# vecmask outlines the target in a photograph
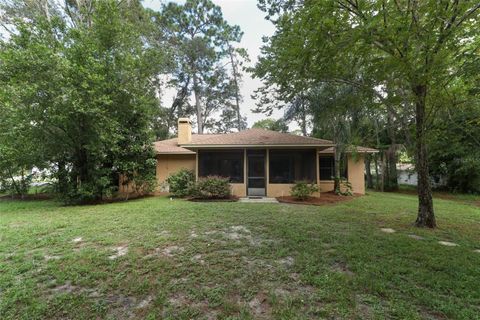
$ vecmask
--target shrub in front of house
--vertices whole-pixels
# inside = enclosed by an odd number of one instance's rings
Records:
[[[195,182],[195,175],[192,170],[184,169],[180,169],[180,170],[169,176],[166,180],[169,186],[169,191],[173,196],[178,197],[185,197],[190,195],[190,191],[191,187]]]
[[[337,192],[338,195],[347,196],[351,196],[353,195],[352,188],[352,184],[347,180],[340,180],[340,188],[339,192]]]
[[[295,183],[295,184],[291,189],[291,193],[290,191],[291,196],[297,200],[301,200],[302,201],[307,199],[313,195],[313,193],[318,192],[319,190],[316,184],[312,184],[305,181],[299,181]]]
[[[199,199],[226,199],[232,196],[230,183],[228,178],[217,176],[208,176],[197,179],[199,180],[189,188],[189,194],[192,198]]]

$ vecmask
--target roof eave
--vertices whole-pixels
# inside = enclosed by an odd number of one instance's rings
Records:
[[[197,153],[193,151],[182,151],[166,152],[162,152],[156,151],[157,156],[158,155],[169,154],[184,155],[188,155],[195,154]]]
[[[208,144],[210,145],[204,144],[186,144],[184,145],[178,145],[184,148],[197,148],[195,149],[202,148],[237,148],[260,147],[303,147],[301,148],[308,147],[332,147],[336,145],[332,144]]]
[[[354,151],[350,150],[346,150],[348,151],[344,151],[344,153],[362,153],[362,154],[366,153],[370,154],[379,153],[379,150],[363,150],[359,151],[359,150]],[[317,152],[320,154],[332,154],[334,153],[333,149],[332,151],[328,150],[321,150]]]

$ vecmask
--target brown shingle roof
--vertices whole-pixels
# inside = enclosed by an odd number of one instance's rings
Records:
[[[179,146],[176,138],[154,142],[155,151],[159,154],[165,153],[180,154],[192,154],[196,153],[187,148],[210,147],[248,146],[332,146],[332,141],[328,140],[283,133],[261,129],[251,129],[243,131],[225,134],[192,134],[192,139],[190,143]]]
[[[168,153],[177,154],[175,153],[182,154],[194,154],[196,153],[188,149],[182,147],[178,145],[178,138],[173,138],[171,139],[163,140],[154,142],[154,148],[157,154]],[[192,134],[192,142],[199,143],[203,140],[215,136],[222,135],[220,134],[201,134],[203,135],[196,134]]]
[[[173,138],[171,139],[159,141],[154,142],[154,149],[157,154],[194,154],[196,153],[192,151],[178,146],[177,140],[179,140],[177,138]]]
[[[283,133],[261,129],[250,129],[242,131],[226,134],[203,135],[201,139],[192,139],[191,143],[183,145],[190,147],[206,146],[277,146],[287,145],[296,146],[328,146],[332,145],[332,141]]]
[[[192,138],[191,143],[179,146],[176,138],[154,142],[154,148],[157,154],[195,154],[195,152],[188,149],[189,148],[210,147],[249,146],[328,146],[319,153],[326,154],[333,153],[333,142],[329,140],[300,136],[261,129],[250,129],[244,131],[226,134],[192,134]],[[356,146],[356,152],[363,153],[374,153],[379,151],[375,149],[366,147]],[[352,147],[346,152],[353,152]]]

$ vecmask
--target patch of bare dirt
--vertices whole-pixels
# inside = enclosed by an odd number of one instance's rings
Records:
[[[289,278],[293,280],[294,281],[299,281],[301,276],[299,273],[297,273],[293,272],[295,273],[290,273],[289,276]]]
[[[188,305],[191,301],[190,300],[185,294],[181,293],[176,293],[174,294],[168,298],[168,302],[174,306],[180,307]]]
[[[356,304],[355,311],[357,315],[361,319],[372,319],[374,315],[373,313],[373,309],[371,305],[369,305],[367,299],[361,295],[356,295],[355,302]]]
[[[396,231],[394,229],[390,228],[381,228],[380,230],[385,233],[395,233]]]
[[[73,239],[72,242],[77,244],[82,242],[83,240],[83,238],[81,237],[77,237]]]
[[[44,255],[45,262],[46,261],[57,260],[61,259],[61,256],[55,255]]]
[[[194,231],[196,230],[192,230],[190,233],[190,238],[194,238],[192,239],[198,238],[198,234]]]
[[[78,291],[79,287],[75,286],[71,284],[71,281],[66,281],[65,284],[53,287],[50,291],[54,294],[60,294],[71,293],[75,291]]]
[[[408,237],[409,237],[416,240],[424,240],[424,238],[420,236],[413,234],[409,234]]]
[[[258,258],[246,256],[242,256],[242,260],[248,267],[248,269],[252,269],[255,268],[260,269],[263,271],[270,271],[274,269],[274,267],[266,260]]]
[[[174,245],[173,245],[161,248],[155,248],[153,252],[145,256],[144,258],[151,258],[161,256],[171,258],[180,253],[184,252],[185,248],[180,246]]]
[[[315,288],[309,285],[298,282],[288,286],[284,286],[276,287],[272,292],[279,298],[285,300],[299,299],[303,300],[307,300],[315,292]]]
[[[192,263],[193,262],[201,264],[199,265],[203,265],[205,264],[205,260],[203,259],[201,254],[197,254],[195,255],[191,258]]]
[[[102,299],[108,304],[110,309],[108,313],[111,318],[118,319],[134,319],[135,317],[134,311],[137,307],[137,298],[123,295],[124,294],[112,294]]]
[[[294,258],[290,256],[287,256],[287,257],[277,260],[277,263],[286,268],[289,268],[293,266],[294,264]]]
[[[448,317],[442,313],[438,311],[434,311],[426,309],[427,308],[422,308],[420,311],[421,316],[422,314],[422,319],[431,320],[441,320],[448,319]]]
[[[142,309],[150,305],[150,304],[153,300],[153,297],[149,295],[144,299],[140,301],[136,307],[138,309]]]
[[[180,284],[184,284],[188,282],[190,280],[186,277],[181,277],[183,278],[175,278],[171,280],[171,284],[176,285]]]
[[[284,196],[275,198],[280,202],[283,203],[297,204],[314,205],[325,205],[348,201],[361,196],[360,194],[355,194],[352,196],[344,196],[338,195],[332,192],[328,192],[324,193],[320,193],[320,197],[310,197],[305,200],[299,200],[291,196]]]
[[[248,302],[248,306],[252,314],[255,318],[270,318],[271,314],[271,306],[268,301],[267,299],[267,295],[263,292],[259,292],[255,297]]]
[[[210,306],[208,300],[198,301],[194,301],[185,294],[180,292],[176,292],[169,297],[167,301],[171,305],[178,310],[183,310],[187,307],[189,307],[197,310],[203,315],[202,319],[206,319],[211,320],[218,318],[218,311],[214,308]],[[165,318],[171,318],[172,315],[165,314],[164,315]]]
[[[350,270],[346,264],[347,263],[339,262],[333,264],[332,267],[331,266],[332,271],[341,273],[346,275],[350,277],[354,276],[354,273]]]
[[[452,242],[446,241],[438,241],[438,243],[442,245],[447,246],[453,247],[454,246],[458,246],[458,244]]]
[[[14,222],[9,224],[8,226],[11,228],[21,228],[29,225],[27,224],[29,223],[22,221],[18,222]]]
[[[101,295],[96,289],[92,288],[85,288],[77,285],[73,285],[71,281],[66,281],[64,284],[60,285],[55,285],[57,280],[53,279],[48,284],[49,286],[53,285],[53,287],[51,287],[48,290],[50,298],[51,298],[56,295],[63,294],[85,294],[89,296],[89,297],[96,298],[100,297]]]
[[[109,257],[110,260],[114,260],[118,258],[127,254],[128,250],[128,246],[126,245],[122,245],[114,248],[113,249],[115,252],[116,253],[110,256]]]
[[[157,235],[161,237],[168,237],[172,234],[170,232],[166,230],[161,230],[163,231],[160,231]]]
[[[149,295],[140,300],[136,297],[128,296],[120,293],[114,293],[106,295],[102,294],[94,288],[85,288],[77,285],[73,285],[71,281],[66,281],[64,284],[52,287],[48,290],[50,299],[57,295],[68,294],[72,294],[76,295],[85,294],[89,297],[96,300],[106,302],[109,308],[109,316],[115,319],[136,319],[135,312],[136,310],[143,309],[149,306],[153,300],[153,296]]]
[[[204,232],[204,235],[211,236],[217,235],[221,235],[223,239],[227,239],[227,240],[240,242],[241,241],[246,241],[252,246],[258,247],[266,243],[271,243],[276,241],[272,239],[265,239],[259,236],[254,235],[247,227],[240,225],[235,226],[231,226],[222,230],[213,230]],[[226,244],[225,241],[220,240],[212,237],[212,241],[221,243],[222,244]]]

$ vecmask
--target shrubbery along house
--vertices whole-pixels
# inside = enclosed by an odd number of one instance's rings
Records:
[[[169,193],[165,181],[168,177],[183,168],[195,171],[195,178],[210,176],[220,176],[229,178],[233,195],[240,197],[253,196],[279,197],[289,195],[292,186],[299,181],[305,181],[319,185],[319,191],[315,196],[320,196],[322,192],[334,191],[334,149],[335,145],[332,141],[260,129],[250,129],[234,133],[218,134],[192,134],[191,121],[187,118],[179,118],[178,123],[178,137],[166,140],[154,142],[157,162],[156,169],[156,176],[158,184],[156,194]],[[354,193],[365,194],[364,171],[364,158],[366,153],[374,153],[378,150],[362,147],[353,147],[346,154],[346,166],[342,171],[344,178],[348,180]],[[128,188],[121,186],[121,192],[126,192]]]

